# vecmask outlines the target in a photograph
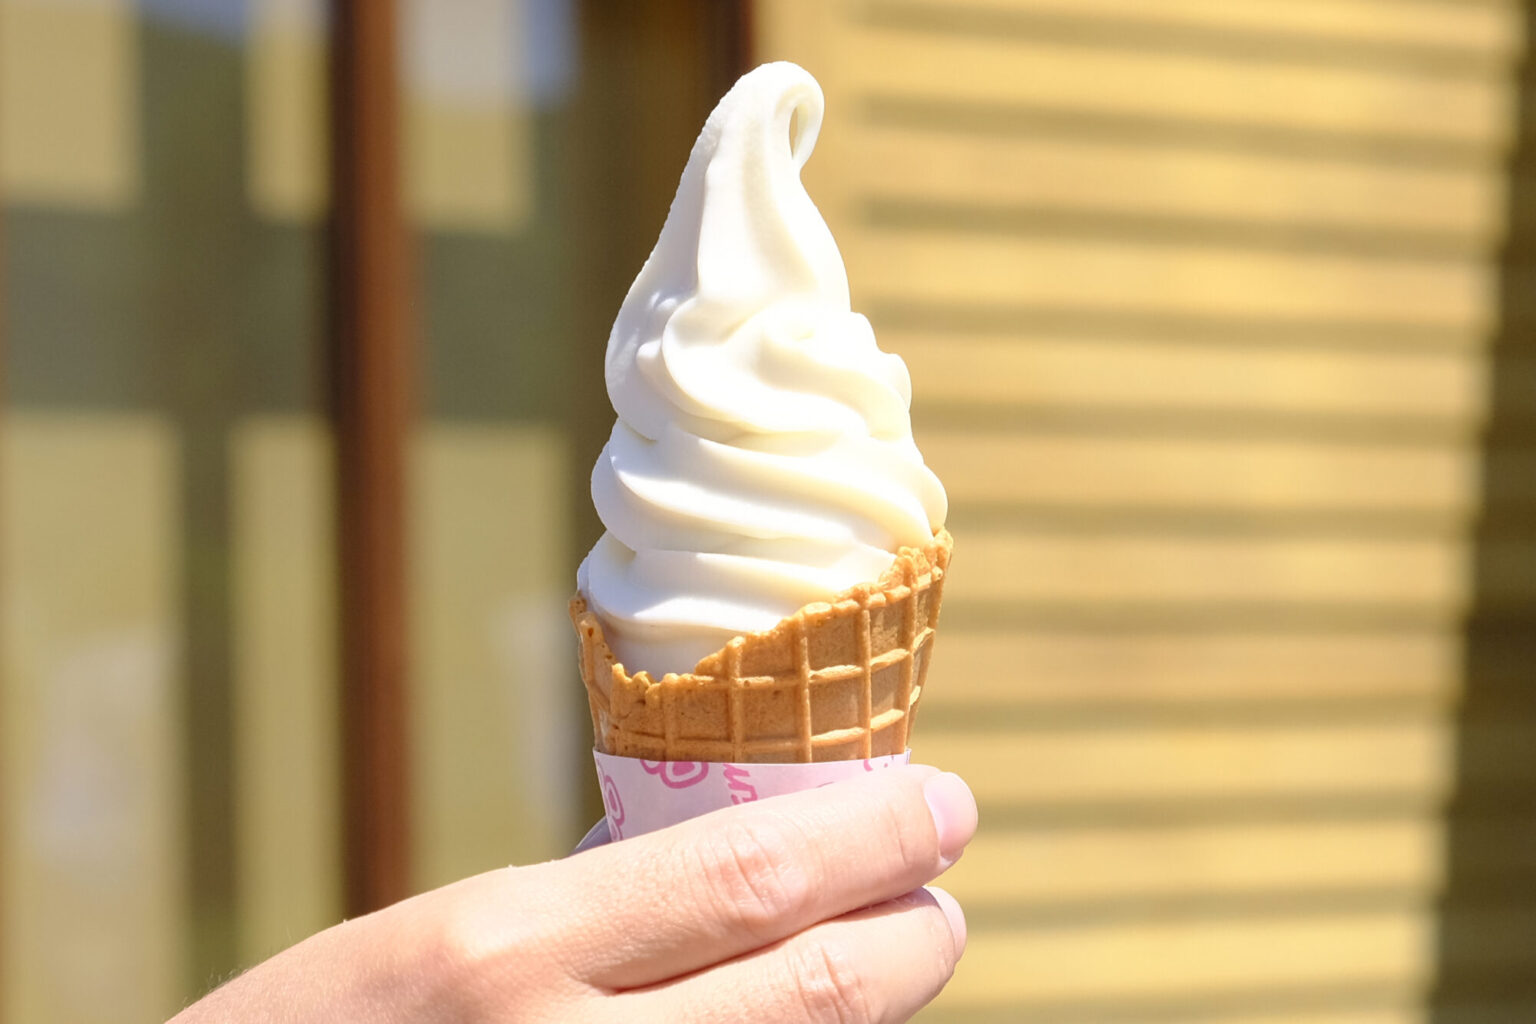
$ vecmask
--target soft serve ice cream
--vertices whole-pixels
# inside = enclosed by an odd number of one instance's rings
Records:
[[[929,545],[948,510],[944,490],[913,442],[909,418],[910,378],[900,357],[880,351],[866,317],[852,311],[846,274],[836,243],[798,177],[822,125],[823,96],[815,80],[797,65],[774,62],[745,75],[716,106],[693,148],[659,240],[624,300],[609,339],[606,360],[606,386],[618,419],[592,474],[592,499],[606,530],[580,567],[577,582],[617,659],[630,673],[685,673],[733,637],[769,630],[802,607],[880,578],[903,548]]]

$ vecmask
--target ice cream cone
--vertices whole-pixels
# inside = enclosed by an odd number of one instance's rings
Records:
[[[643,671],[631,677],[613,657],[599,620],[579,594],[571,600],[570,613],[578,635],[580,671],[588,693],[597,748],[606,754],[665,761],[752,762],[805,762],[861,759],[904,752],[930,662],[952,540],[942,528],[925,549],[903,548],[879,582],[853,587],[829,603],[808,604],[767,632],[736,637],[685,675],[669,673],[658,681]]]

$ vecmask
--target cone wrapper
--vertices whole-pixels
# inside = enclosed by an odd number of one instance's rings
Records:
[[[661,829],[714,810],[816,787],[909,762],[909,752],[859,760],[804,763],[736,763],[644,760],[594,751],[609,837],[615,841]]]

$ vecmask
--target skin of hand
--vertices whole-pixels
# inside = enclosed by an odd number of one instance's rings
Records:
[[[926,766],[879,770],[856,780],[721,810],[668,829],[537,865],[502,869],[459,881],[319,933],[241,975],[173,1018],[172,1024],[262,1024],[352,1021],[374,1024],[469,1024],[535,1021],[704,1024],[749,1021],[867,1024],[907,1021],[947,983],[965,946],[966,928],[958,903],[941,889],[923,887],[956,861],[977,827],[976,803],[962,779]]]

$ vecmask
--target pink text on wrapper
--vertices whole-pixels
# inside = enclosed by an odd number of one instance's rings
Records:
[[[749,782],[750,774],[749,770],[738,765],[726,764],[722,772],[727,782],[727,787],[731,792],[731,803],[738,804],[757,801],[759,797],[756,788]]]
[[[624,807],[617,784],[609,774],[600,770],[602,796],[611,838],[615,841],[623,838],[622,827],[626,818]]]
[[[684,789],[702,782],[709,774],[709,762],[675,762],[642,760],[641,765],[646,773],[658,777],[663,785],[671,789]]]
[[[856,760],[806,763],[781,763],[673,762],[628,758],[594,751],[611,839],[616,840],[641,835],[717,809],[764,800],[908,762],[908,753]]]

